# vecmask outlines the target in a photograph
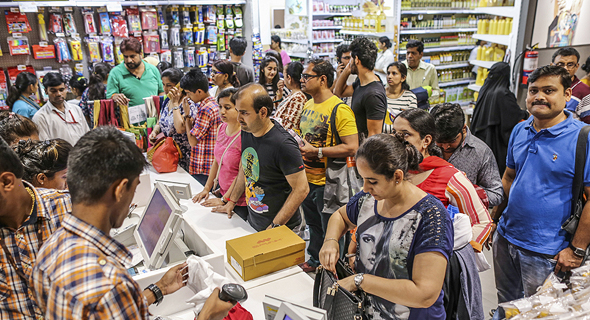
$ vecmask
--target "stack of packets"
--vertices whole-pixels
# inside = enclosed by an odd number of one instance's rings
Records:
[[[590,263],[573,270],[568,284],[564,283],[552,272],[535,295],[525,298],[499,304],[499,305],[505,312],[506,319],[516,320],[533,319],[543,318],[547,320],[551,319],[568,320],[590,320]]]

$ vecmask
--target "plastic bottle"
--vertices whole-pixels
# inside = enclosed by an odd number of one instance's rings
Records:
[[[495,17],[492,21],[491,19],[489,30],[489,34],[494,35],[498,34],[498,21]]]
[[[489,19],[483,19],[482,28],[482,34],[488,34],[489,26]]]
[[[487,7],[487,0],[480,0],[478,6],[479,7]]]
[[[505,32],[506,36],[507,35],[511,34],[513,27],[513,20],[511,17],[509,20],[508,26]]]
[[[492,61],[499,61],[497,62],[503,61],[505,53],[505,51],[498,47],[497,46],[494,50],[494,60]]]
[[[503,35],[505,34],[506,24],[506,19],[500,19],[498,22],[497,30],[497,34],[499,35]]]
[[[477,58],[475,59],[482,61],[483,59],[483,46],[479,45],[481,46],[478,46],[477,51]]]

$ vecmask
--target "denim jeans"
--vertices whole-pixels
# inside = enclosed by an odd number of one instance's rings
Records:
[[[549,274],[554,271],[557,262],[546,255],[537,253],[523,249],[512,244],[496,232],[493,239],[493,249],[495,280],[497,291],[498,303],[506,302],[533,295],[539,286],[541,286]]]
[[[301,205],[303,210],[306,223],[309,228],[310,237],[308,249],[307,248],[310,257],[308,264],[315,267],[319,266],[319,252],[322,246],[329,219],[331,215],[324,214],[322,213],[323,205],[324,185],[321,186],[309,183],[310,190],[307,196]]]

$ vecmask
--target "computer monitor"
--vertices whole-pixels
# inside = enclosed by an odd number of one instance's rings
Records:
[[[192,194],[191,190],[190,185],[189,183],[176,182],[160,180],[156,180],[156,182],[161,182],[167,186],[171,192],[176,198],[178,200],[191,200],[192,198]]]
[[[283,302],[280,307],[274,319],[275,320],[310,320],[310,318],[306,316],[301,312],[296,307],[291,304],[287,302]]]
[[[143,213],[133,234],[139,249],[144,259],[144,266],[150,270],[154,270],[160,268],[164,262],[168,253],[170,247],[173,243],[182,222],[182,211],[174,196],[166,186],[160,182],[156,182],[150,200]]]

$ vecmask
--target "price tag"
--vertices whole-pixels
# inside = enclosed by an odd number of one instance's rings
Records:
[[[23,71],[27,69],[26,65],[18,65],[17,68],[18,71]]]
[[[112,2],[107,2],[106,9],[107,7],[107,11],[112,12],[121,12],[123,11],[122,6],[120,1],[110,1]]]
[[[65,34],[63,33],[56,33],[56,37],[65,37]]]
[[[39,46],[43,47],[47,47],[48,45],[48,43],[46,42],[39,42]]]
[[[64,10],[66,12],[73,12],[73,8],[71,7],[65,7]]]
[[[163,30],[165,31],[169,29],[169,26],[167,25],[163,25],[162,27],[162,31]]]
[[[14,33],[11,35],[15,38],[19,38],[22,37],[22,33]]]
[[[19,11],[20,13],[19,8],[11,7],[10,10],[12,12],[19,13]]]
[[[21,12],[27,13],[27,12],[31,13],[35,13],[38,12],[38,9],[35,3],[33,2],[29,3],[25,2],[19,2],[19,8],[16,12],[20,11]]]
[[[140,1],[139,0],[138,5],[142,6],[146,6],[151,4],[150,3],[146,1]]]
[[[142,36],[141,32],[134,32],[134,37],[141,37]]]

